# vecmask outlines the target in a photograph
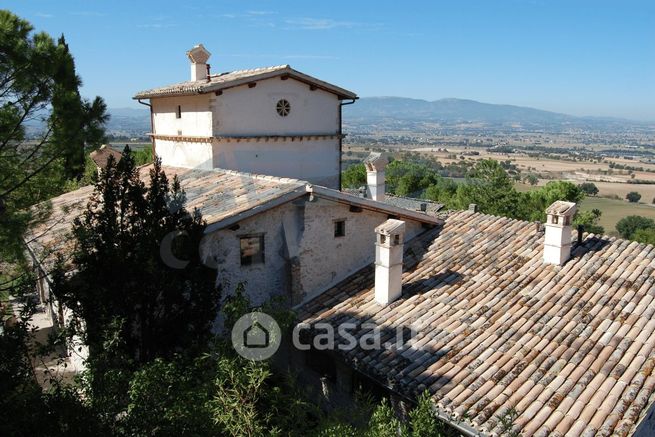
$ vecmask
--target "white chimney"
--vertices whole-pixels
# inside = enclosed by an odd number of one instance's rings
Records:
[[[209,68],[207,62],[211,54],[211,53],[206,50],[202,44],[198,44],[186,53],[191,63],[191,81],[207,80],[209,73]]]
[[[402,286],[403,251],[405,227],[405,222],[400,220],[389,219],[375,229],[376,235],[375,292],[375,301],[381,305],[386,305],[396,300],[401,295]]]
[[[547,219],[545,226],[544,263],[562,266],[570,257],[571,251],[572,225],[573,217],[577,209],[576,203],[561,201],[556,201],[546,209]]]
[[[388,159],[380,153],[374,152],[367,157],[364,162],[367,173],[367,197],[377,201],[384,201],[385,197],[385,168],[388,163]]]

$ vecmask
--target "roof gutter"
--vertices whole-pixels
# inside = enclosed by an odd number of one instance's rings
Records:
[[[432,410],[434,414],[440,421],[444,422],[449,426],[455,429],[463,435],[471,437],[477,437],[485,435],[471,426],[471,425],[458,421],[439,408],[433,401],[432,403]],[[410,397],[394,388],[389,383],[384,383],[359,369],[356,369],[351,366],[348,366],[355,371],[360,373],[367,377],[372,379],[385,389],[397,396],[414,405],[417,404],[416,399]]]
[[[342,153],[343,147],[343,130],[342,123],[343,125],[342,114],[342,107],[346,105],[350,105],[354,103],[359,97],[354,97],[349,102],[345,102],[341,101],[339,108],[338,118],[339,150],[339,160],[338,165],[339,169],[338,180],[338,190],[341,191],[342,183],[342,157],[343,151]]]
[[[138,103],[143,105],[149,107],[150,115],[151,127],[151,131],[154,135],[155,132],[154,127],[154,119],[152,105],[147,103],[142,102],[141,99],[137,99]],[[155,136],[151,136],[152,142],[152,146],[153,158],[156,158],[155,140]]]

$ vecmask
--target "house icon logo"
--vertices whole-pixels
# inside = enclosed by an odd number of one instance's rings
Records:
[[[270,342],[270,334],[266,328],[262,326],[257,322],[248,327],[243,333],[243,342],[246,347],[251,348],[265,348],[269,346]]]
[[[273,318],[267,314],[262,312],[251,312],[241,317],[235,324],[232,330],[231,335],[232,343],[237,353],[247,359],[257,361],[264,360],[271,357],[279,348],[281,340],[281,331],[279,326]]]

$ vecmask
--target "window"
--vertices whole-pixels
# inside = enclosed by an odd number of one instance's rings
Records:
[[[179,104],[177,107],[176,114],[176,118],[179,119],[180,119],[182,114],[181,107]]]
[[[283,117],[285,117],[289,115],[290,111],[290,104],[286,99],[282,99],[277,102],[276,107],[277,114]]]
[[[254,236],[248,236],[240,237],[240,260],[242,266],[264,263],[264,235],[256,235]]]
[[[339,220],[335,220],[334,223],[334,237],[344,237],[346,233],[345,228],[345,222],[344,218]]]

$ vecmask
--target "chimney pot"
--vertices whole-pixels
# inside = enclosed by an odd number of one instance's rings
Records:
[[[387,158],[378,152],[372,152],[364,161],[367,173],[367,197],[377,201],[384,201],[385,197],[385,168],[388,163]]]
[[[198,44],[186,53],[191,63],[191,81],[206,80],[209,76],[209,66],[207,62],[211,54],[202,44]]]
[[[473,213],[477,213],[478,211],[478,205],[473,203],[471,204],[469,204],[468,211]]]
[[[376,256],[375,279],[375,301],[381,305],[386,305],[396,300],[402,294],[402,275],[405,222],[400,220],[393,219],[389,219],[375,229],[376,235]]]
[[[578,206],[573,202],[556,201],[546,209],[547,219],[545,226],[544,253],[544,262],[548,264],[558,265],[562,265],[570,258],[572,235],[572,222]]]

